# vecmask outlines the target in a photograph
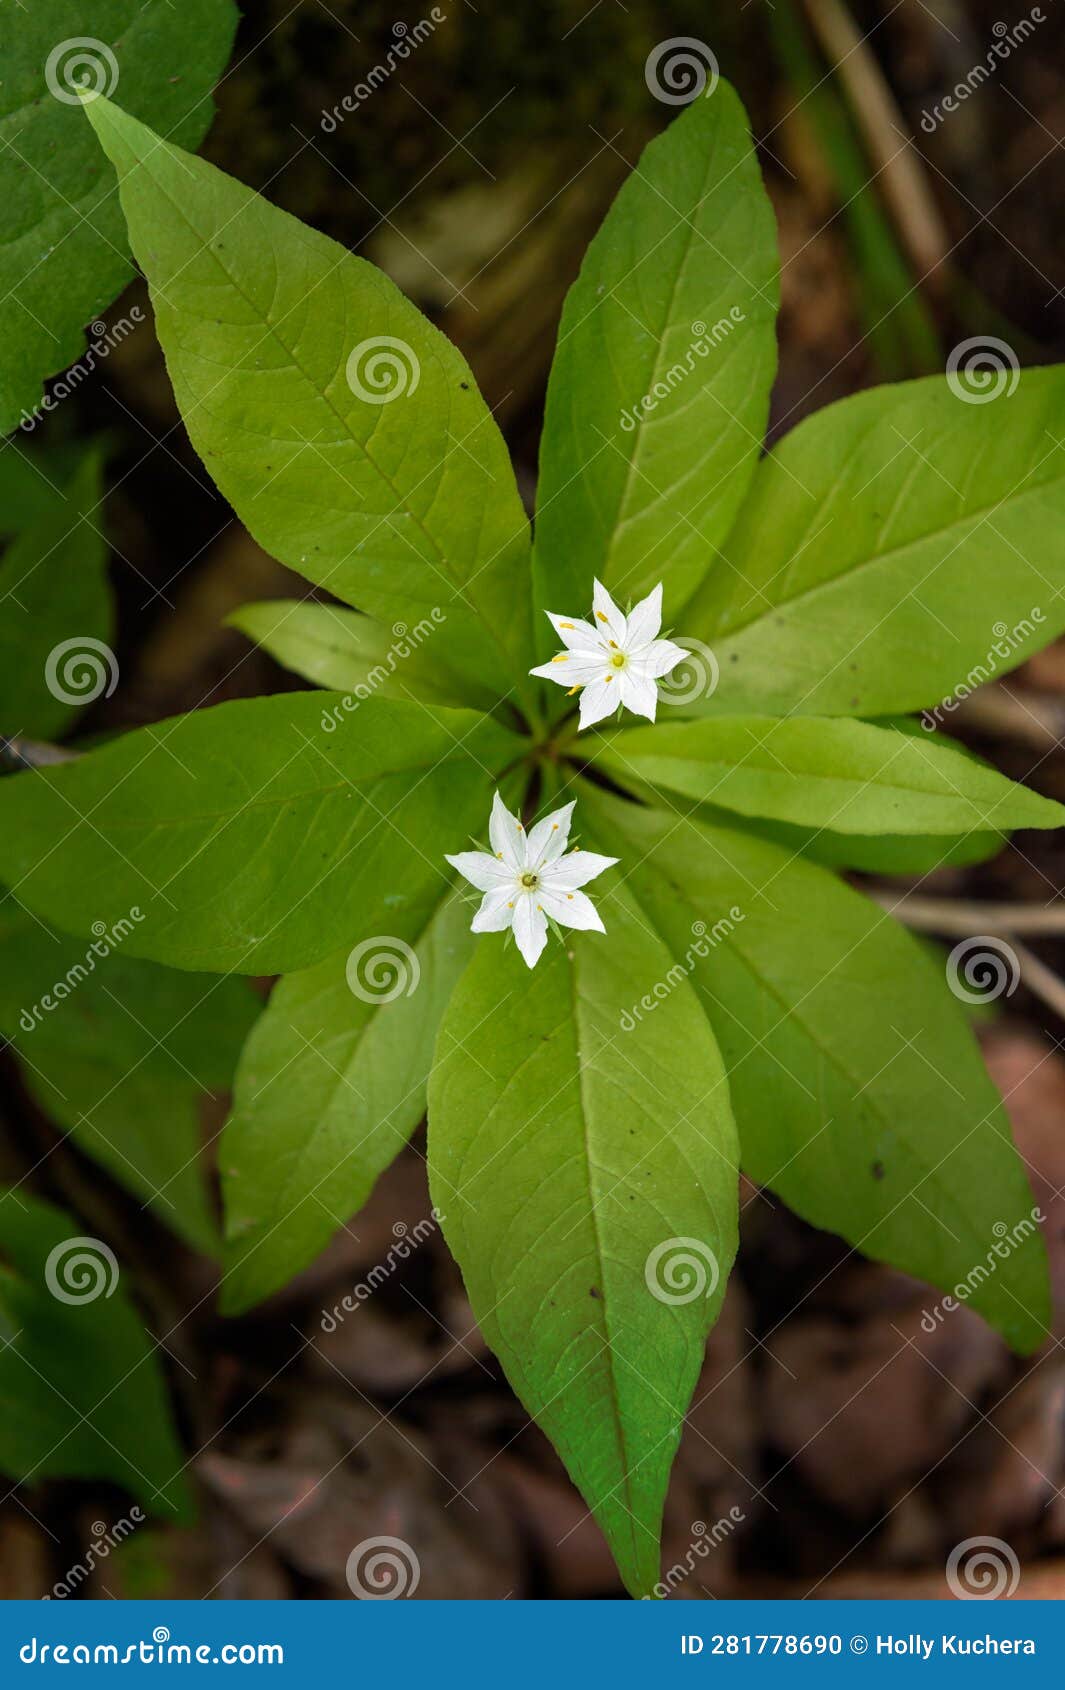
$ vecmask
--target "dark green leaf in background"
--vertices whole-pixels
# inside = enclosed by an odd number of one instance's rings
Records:
[[[176,1439],[158,1360],[123,1286],[121,1267],[106,1241],[86,1236],[78,1220],[16,1188],[0,1198],[0,1468],[17,1481],[70,1476],[113,1480],[125,1486],[150,1513],[188,1517],[191,1505],[182,1475],[185,1461]]]
[[[41,508],[9,543],[0,562],[0,734],[52,739],[62,734],[79,708],[115,687],[119,676],[112,646],[114,620],[107,574],[108,550],[102,527],[100,466],[97,458],[90,454],[67,485],[37,494]],[[10,446],[0,456],[0,462],[19,462]],[[35,487],[24,489],[30,510]]]
[[[228,58],[238,14],[228,0],[53,0],[0,0],[0,202],[5,210],[0,245],[0,295],[5,301],[4,333],[0,342],[0,433],[7,433],[39,405],[43,380],[77,360],[85,348],[84,327],[113,301],[134,273],[113,168],[87,140],[75,86],[79,81],[117,96],[130,111],[150,119],[160,133],[192,148],[204,136],[213,115],[211,92]]]
[[[201,1154],[200,1098],[202,1093],[220,1093],[230,1086],[240,1049],[257,1016],[258,1001],[244,980],[197,975],[161,968],[123,954],[124,933],[113,934],[102,925],[88,942],[56,934],[9,898],[0,912],[0,1029],[21,1057],[24,1083],[42,1108],[90,1156],[195,1247],[214,1253],[219,1237],[207,1201]]]

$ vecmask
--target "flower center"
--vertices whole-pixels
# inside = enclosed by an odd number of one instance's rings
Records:
[[[623,669],[626,665],[627,659],[624,653],[617,651],[611,656],[610,661],[612,667],[617,670]]]
[[[530,891],[536,889],[539,883],[539,877],[534,871],[525,871],[520,875],[519,883],[522,888]]]

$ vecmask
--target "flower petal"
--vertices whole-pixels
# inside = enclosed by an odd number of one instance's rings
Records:
[[[641,673],[637,666],[631,663],[621,672],[620,679],[621,697],[625,708],[654,722],[658,696],[655,682],[650,676]]]
[[[691,652],[669,640],[654,640],[650,645],[639,653],[638,660],[640,670],[653,678],[660,678],[668,674],[682,660],[691,658]]]
[[[575,651],[600,649],[604,637],[588,621],[578,618],[561,616],[550,612],[545,613],[566,648]]]
[[[497,857],[510,869],[519,873],[524,869],[526,862],[525,832],[519,820],[508,811],[497,790],[494,796],[489,826],[490,843]]]
[[[619,704],[619,694],[617,684],[611,679],[596,679],[585,684],[580,701],[579,729],[584,729],[612,714]]]
[[[575,800],[550,814],[534,826],[528,834],[528,861],[531,868],[537,869],[556,860],[563,854],[568,839],[572,814],[575,804]]]
[[[542,889],[541,902],[545,912],[561,925],[578,930],[605,932],[605,928],[595,907],[587,895],[580,891],[566,892],[552,892]]]
[[[487,853],[470,851],[446,856],[446,861],[480,891],[487,892],[506,886],[513,888],[516,876],[514,868]]]
[[[541,871],[542,888],[550,895],[575,891],[616,863],[619,859],[577,849]]]
[[[513,930],[516,944],[529,968],[535,966],[547,942],[547,918],[533,894],[526,893],[518,897],[513,915]]]
[[[552,660],[531,668],[529,674],[561,685],[567,688],[575,684],[568,665],[557,664]]]
[[[548,663],[534,667],[529,673],[555,682],[569,688],[581,686],[602,675],[609,667],[609,656],[602,646],[593,651],[577,651],[560,653]]]
[[[512,925],[517,893],[515,887],[511,884],[505,887],[492,889],[486,893],[471,923],[471,932],[484,933],[504,931]]]
[[[618,608],[604,586],[597,579],[594,584],[593,599],[593,610],[596,623],[619,648],[625,648],[627,640],[627,625],[625,616]]]
[[[642,648],[653,642],[661,629],[663,588],[659,583],[647,597],[634,607],[627,619],[627,647],[630,653],[642,652]]]

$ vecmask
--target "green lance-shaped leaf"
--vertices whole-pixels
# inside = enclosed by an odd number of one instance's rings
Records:
[[[734,518],[761,452],[776,361],[775,322],[778,294],[776,231],[742,106],[732,88],[720,81],[711,93],[694,100],[643,153],[590,246],[565,306],[549,386],[542,447],[537,519],[537,590],[541,607],[556,612],[586,614],[595,576],[623,601],[638,599],[663,580],[668,622],[700,583]],[[545,618],[540,634],[546,656],[552,638]]]
[[[994,399],[978,405],[959,375],[882,387],[842,400],[801,423],[764,458],[726,548],[685,620],[684,633],[710,642],[720,667],[720,687],[695,709],[873,716],[926,708],[1015,667],[1065,629],[1065,450],[1061,444],[1065,367],[1022,370],[1013,392],[1008,367]]]
[[[945,835],[839,832],[823,825],[803,826],[783,821],[744,816],[743,828],[758,837],[768,839],[830,867],[897,876],[921,876],[943,866],[968,865],[987,861],[1001,850],[1007,835],[978,829]],[[654,787],[635,773],[633,762],[614,757],[608,770],[617,786],[647,805],[661,807],[664,789]],[[736,813],[715,802],[703,801],[682,807],[685,814],[714,826],[729,828],[737,826]],[[896,717],[891,723],[897,732],[908,719]],[[964,747],[955,748],[972,757]],[[594,761],[603,760],[596,750]],[[607,746],[601,755],[610,756]]]
[[[631,879],[638,897],[700,996],[726,1059],[745,1171],[813,1224],[837,1233],[867,1254],[951,1292],[961,1283],[963,1297],[1023,1353],[1040,1344],[1050,1315],[1046,1251],[1034,1215],[1033,1197],[1000,1100],[987,1076],[963,1006],[949,991],[942,966],[889,915],[826,870],[735,828],[715,828],[606,797],[586,785],[582,802],[634,862]],[[651,997],[637,1011],[652,1022],[662,1011]]]
[[[711,1031],[687,982],[678,984],[658,1016],[625,1033],[630,1000],[668,976],[673,960],[623,893],[601,901],[608,935],[570,935],[568,947],[553,941],[533,972],[497,938],[482,938],[444,1018],[429,1086],[430,1185],[481,1327],[524,1405],[551,1438],[606,1535],[629,1590],[646,1595],[658,1579],[659,1535],[664,1494],[678,1437],[735,1249],[737,1197],[734,1129],[722,1064]]]
[[[438,647],[449,663],[498,694],[525,687],[531,644],[528,528],[504,442],[459,351],[380,272],[201,160],[185,155],[101,97],[86,104],[87,114],[118,173],[131,243],[151,288],[158,332],[189,437],[225,496],[266,551],[387,625],[443,615]]]
[[[443,706],[461,706],[472,688],[432,661],[431,640],[441,623],[432,617],[412,626],[404,622],[387,628],[364,614],[330,605],[287,600],[247,603],[226,620],[257,642],[280,664],[325,688],[352,693],[360,701],[373,694]],[[489,709],[497,702],[488,688],[479,702]]]
[[[228,1234],[222,1308],[235,1314],[279,1288],[322,1249],[334,1232],[364,1205],[377,1178],[401,1150],[425,1112],[427,1079],[440,1020],[472,946],[469,907],[448,897],[427,917],[394,919],[390,933],[369,936],[352,949],[280,981],[245,1050],[238,1073],[233,1116],[223,1136],[220,1155]]]
[[[94,699],[117,682],[117,665],[109,643],[113,636],[113,613],[107,577],[108,550],[101,523],[100,462],[94,453],[86,458],[65,488],[57,486],[45,505],[9,544],[0,563],[0,733],[52,739],[64,731],[82,703]],[[9,447],[4,459],[14,456]]]
[[[125,920],[124,952],[186,968],[266,974],[306,966],[362,935],[389,930],[388,916],[435,905],[449,879],[439,841],[471,835],[482,827],[495,776],[521,752],[521,741],[473,710],[444,710],[373,698],[349,708],[339,693],[307,693],[228,703],[140,729],[61,767],[17,775],[0,781],[0,875],[24,903],[75,933]]]
[[[99,153],[86,146],[78,86],[119,92],[126,108],[151,120],[164,136],[194,147],[206,132],[213,114],[211,90],[228,57],[238,14],[231,0],[96,0],[73,7],[70,0],[0,0],[0,202],[6,208],[0,246],[0,295],[5,299],[5,324],[0,346],[0,433],[8,433],[40,404],[43,379],[79,359],[85,347],[84,327],[112,301],[134,274],[113,169]]]
[[[107,1478],[125,1486],[150,1513],[188,1518],[191,1504],[181,1475],[185,1462],[174,1433],[159,1362],[121,1283],[121,1266],[106,1241],[86,1236],[75,1218],[16,1189],[0,1195],[0,1469],[18,1481],[35,1482],[51,1477]]]
[[[97,1161],[197,1249],[217,1250],[217,1229],[209,1209],[201,1165],[200,1095],[228,1089],[243,1040],[254,1024],[257,1000],[245,981],[171,971],[122,954],[132,921],[115,931],[100,927],[88,942],[56,933],[9,899],[0,912],[0,1029],[22,1059],[23,1082],[44,1110],[69,1133],[76,1147]]]
[[[893,728],[843,718],[722,716],[698,721],[625,730],[592,746],[596,762],[623,779],[628,770],[654,787],[749,816],[848,834],[944,835],[1062,826],[1065,808],[1020,786],[943,739],[900,732]]]

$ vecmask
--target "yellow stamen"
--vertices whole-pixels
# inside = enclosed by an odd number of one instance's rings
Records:
[[[596,612],[597,618],[605,622],[608,622],[608,618],[606,614],[601,612]]]
[[[583,683],[578,683],[578,684],[569,689],[567,695],[571,697],[580,691]]]
[[[608,684],[615,678],[612,674],[605,677],[605,683]]]
[[[559,625],[560,628],[565,628],[573,630],[575,626],[572,622],[560,622]]]
[[[552,658],[552,662],[556,663],[568,660],[569,653],[561,653]]]
[[[618,648],[615,641],[611,639],[608,643],[613,649],[617,650]]]

